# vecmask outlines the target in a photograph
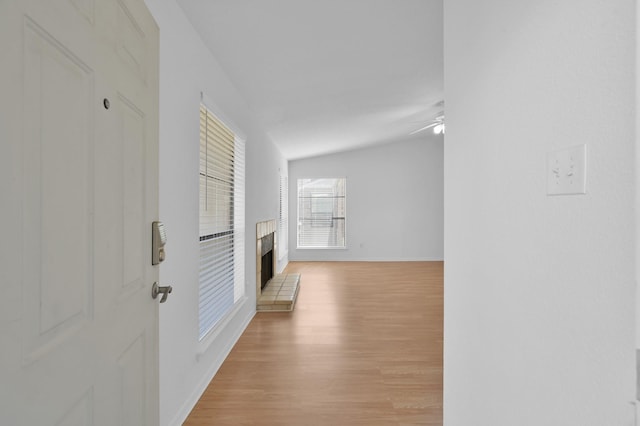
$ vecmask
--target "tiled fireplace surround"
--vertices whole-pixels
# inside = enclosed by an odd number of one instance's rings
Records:
[[[300,276],[299,274],[279,274],[275,273],[276,269],[277,254],[276,220],[269,220],[256,223],[256,289],[257,311],[280,312],[287,312],[293,310],[298,295]],[[274,234],[273,243],[272,270],[275,272],[273,277],[261,290],[262,262],[263,250],[262,243],[262,239],[270,234]]]

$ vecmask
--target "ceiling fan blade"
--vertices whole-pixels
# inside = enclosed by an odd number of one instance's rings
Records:
[[[416,130],[410,133],[409,135],[412,135],[428,129],[436,126],[442,123],[436,122],[434,123],[432,123],[426,126]]]

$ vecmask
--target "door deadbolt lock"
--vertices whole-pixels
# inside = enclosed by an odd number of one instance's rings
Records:
[[[155,220],[152,224],[152,265],[157,265],[163,261],[164,261],[166,256],[165,251],[165,247],[167,239],[166,234],[165,228],[163,223]]]
[[[168,297],[168,296],[172,291],[172,286],[159,286],[157,282],[154,282],[152,289],[152,298],[155,299],[159,296],[158,295],[162,294],[162,296],[160,300],[160,303],[165,303]]]

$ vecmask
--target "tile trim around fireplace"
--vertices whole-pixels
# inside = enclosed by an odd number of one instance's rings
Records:
[[[276,270],[277,252],[277,246],[276,219],[264,221],[256,223],[256,306],[258,311],[285,312],[293,310],[298,295],[300,276],[299,274],[277,274]],[[261,288],[262,276],[262,244],[263,238],[273,233],[273,248],[272,265],[273,277],[262,290]]]
[[[256,296],[258,300],[261,295],[261,284],[260,286],[262,270],[262,238],[270,234],[274,233],[273,246],[274,255],[273,258],[273,271],[276,272],[276,262],[277,256],[275,256],[277,249],[276,220],[272,218],[272,220],[263,221],[256,224]]]

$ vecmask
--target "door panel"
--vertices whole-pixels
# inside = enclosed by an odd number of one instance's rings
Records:
[[[92,310],[93,273],[91,263],[93,244],[91,174],[93,129],[90,111],[92,96],[92,74],[88,67],[32,21],[26,19],[24,27],[24,77],[23,202],[22,217],[23,239],[23,309],[24,327],[23,354],[25,362],[32,362],[62,342],[79,323],[90,317]]]
[[[81,396],[79,400],[72,405],[68,412],[66,412],[61,420],[55,423],[56,426],[78,426],[85,425],[89,426],[93,425],[93,403],[94,405],[92,390],[90,390]]]
[[[158,266],[151,266],[151,222],[157,219],[158,103],[158,28],[141,0],[0,0],[0,52],[4,60],[0,72],[0,92],[5,96],[0,106],[0,215],[5,232],[0,242],[0,281],[3,289],[0,310],[0,425],[154,425],[158,423],[158,304],[151,297],[151,287],[158,278]]]
[[[143,285],[144,267],[143,259],[148,260],[149,252],[146,252],[147,256],[143,256],[144,240],[144,220],[145,198],[140,196],[144,193],[145,181],[145,154],[144,150],[145,132],[145,120],[143,112],[121,94],[118,98],[117,113],[119,117],[121,132],[119,139],[123,149],[123,183],[124,221],[123,232],[124,244],[123,251],[124,279],[123,284],[128,287]]]
[[[145,361],[147,358],[145,340],[145,335],[140,335],[133,342],[122,354],[118,359],[118,385],[120,392],[120,406],[118,411],[122,414],[122,426],[128,426],[143,425],[147,424],[146,417],[145,399],[138,396],[144,395],[146,378],[145,369]]]
[[[76,7],[77,11],[89,22],[92,24],[94,23],[94,11],[95,9],[94,0],[70,0],[72,4]]]
[[[118,53],[123,62],[126,64],[130,71],[143,81],[146,82],[146,52],[144,40],[146,36],[142,27],[135,17],[134,13],[130,10],[124,2],[118,1],[118,32]]]

